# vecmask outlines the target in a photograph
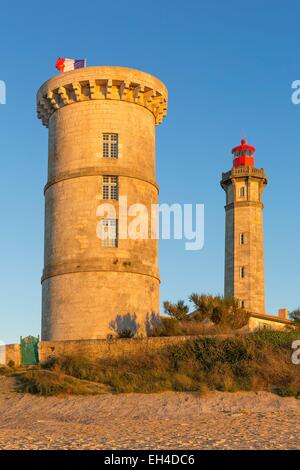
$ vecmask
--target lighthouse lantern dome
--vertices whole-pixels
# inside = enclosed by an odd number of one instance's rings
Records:
[[[233,159],[233,167],[236,168],[242,166],[254,167],[254,155],[256,150],[255,147],[248,145],[245,138],[243,138],[240,145],[232,149]]]

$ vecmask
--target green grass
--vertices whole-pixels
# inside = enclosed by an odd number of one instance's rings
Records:
[[[272,391],[282,396],[294,396],[300,399],[300,368],[291,363],[291,343],[299,337],[299,333],[287,332],[261,331],[257,333],[224,338],[200,336],[177,345],[166,347],[158,351],[133,353],[115,358],[103,358],[93,361],[83,357],[65,356],[52,359],[43,364],[40,370],[31,370],[20,375],[21,390],[44,395],[54,395],[64,393],[76,394],[99,393],[110,390],[116,393],[132,392],[149,393],[169,390],[202,392],[206,390],[237,391],[261,390]]]

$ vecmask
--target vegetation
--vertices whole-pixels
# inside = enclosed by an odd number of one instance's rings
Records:
[[[165,313],[169,316],[161,317],[151,332],[151,336],[169,336],[190,335],[231,333],[248,325],[250,315],[247,311],[240,307],[237,300],[219,296],[205,295],[207,294],[200,295],[193,293],[190,297],[190,302],[192,302],[194,310],[192,314],[188,314],[189,309],[187,305],[181,300],[174,304],[168,301],[164,303]]]
[[[164,302],[164,310],[165,316],[160,316],[153,313],[148,316],[146,327],[148,336],[189,336],[225,334],[234,334],[239,330],[245,333],[249,322],[250,313],[240,306],[239,302],[235,299],[220,296],[192,293],[188,300],[192,303],[193,310],[190,314],[188,305],[181,299],[176,304],[169,301]],[[114,337],[123,338],[131,338],[138,335],[139,325],[135,314],[129,313],[123,316],[119,315],[110,323],[110,327],[114,334],[108,336],[108,340]],[[295,321],[295,325],[300,329],[300,308],[290,313],[290,318]]]
[[[189,311],[189,307],[185,304],[183,300],[179,300],[176,304],[174,304],[168,301],[165,301],[163,305],[164,307],[165,313],[171,317],[172,318],[180,321],[186,319],[187,315]]]
[[[175,318],[165,317],[161,317],[159,321],[151,331],[151,336],[192,336],[201,335],[230,333],[231,332],[230,328],[220,327],[216,325],[212,324],[203,324],[195,319],[177,320]]]
[[[190,300],[193,304],[195,309],[194,318],[200,320],[209,320],[216,324],[224,327],[228,327],[234,330],[239,329],[247,325],[250,315],[247,311],[239,306],[239,302],[235,299],[232,299],[227,297],[206,295],[205,294],[199,295],[194,293],[190,296]]]
[[[298,307],[297,309],[291,312],[289,316],[291,317],[289,318],[295,322],[297,327],[300,328],[300,308]]]
[[[111,390],[117,393],[126,392],[138,392],[142,393],[159,392],[169,390],[202,392],[208,390],[234,391],[243,390],[262,390],[273,391],[282,396],[294,396],[300,398],[300,380],[299,367],[291,364],[291,344],[295,339],[299,339],[299,332],[278,332],[265,330],[250,334],[227,337],[199,337],[151,352],[128,353],[119,357],[103,358],[94,361],[81,357],[65,356],[51,359],[42,365],[43,369],[31,370],[19,375],[20,390],[45,395],[51,395],[59,393],[101,393],[106,390]]]
[[[80,380],[74,377],[66,375],[60,371],[33,369],[21,373],[17,375],[18,391],[23,392],[27,392],[40,395],[49,396],[64,394],[83,395],[93,395],[107,393],[110,389],[110,388],[101,384],[84,380]]]

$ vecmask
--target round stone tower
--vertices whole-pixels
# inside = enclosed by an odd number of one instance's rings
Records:
[[[37,106],[38,116],[49,130],[48,180],[45,189],[45,236],[44,269],[42,279],[42,340],[101,339],[111,332],[112,322],[119,322],[120,328],[134,328],[138,326],[141,333],[145,331],[146,316],[159,311],[159,292],[158,247],[157,240],[151,238],[151,227],[149,223],[148,237],[129,237],[125,222],[127,217],[128,225],[138,216],[138,203],[147,208],[150,222],[151,205],[158,202],[158,187],[155,180],[155,125],[160,124],[167,110],[167,91],[162,82],[147,73],[127,68],[104,66],[79,69],[56,76],[42,85],[37,94]],[[124,221],[120,227],[120,212]]]

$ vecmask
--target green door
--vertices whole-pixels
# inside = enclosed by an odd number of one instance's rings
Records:
[[[28,365],[34,365],[38,364],[39,360],[38,353],[38,347],[39,337],[28,336],[20,339],[21,351],[22,364],[23,366]]]

